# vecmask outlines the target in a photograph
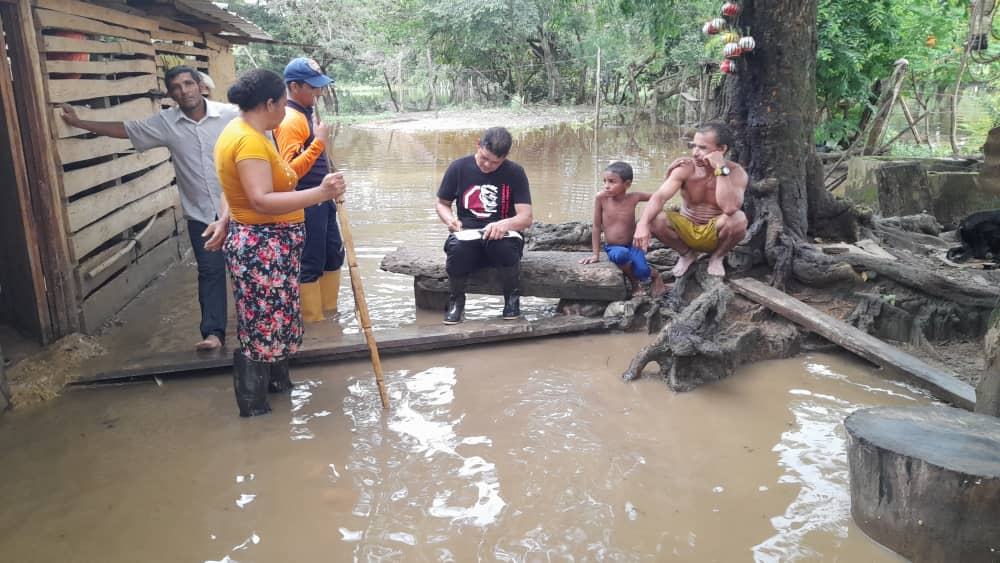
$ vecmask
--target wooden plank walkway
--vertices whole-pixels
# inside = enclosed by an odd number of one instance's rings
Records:
[[[859,329],[832,317],[778,290],[752,278],[742,278],[727,281],[737,292],[782,316],[818,334],[836,344],[884,368],[902,375],[907,380],[929,391],[939,398],[971,411],[975,404],[975,391],[973,387],[950,374],[933,367],[919,359],[898,349]]]
[[[514,321],[469,321],[453,326],[437,325],[408,327],[374,332],[380,356],[437,350],[488,343],[495,343],[523,339],[606,331],[603,319],[564,315],[534,321],[522,320]],[[190,351],[149,355],[135,361],[81,375],[73,382],[77,384],[122,381],[139,378],[230,367],[232,363],[232,349],[209,354]],[[296,364],[301,364],[351,359],[368,359],[370,355],[363,333],[341,335],[337,341],[326,344],[305,344],[292,361]]]

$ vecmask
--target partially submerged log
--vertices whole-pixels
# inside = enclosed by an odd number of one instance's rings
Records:
[[[604,259],[600,263],[584,265],[578,262],[590,254],[582,252],[537,251],[526,251],[521,262],[520,290],[521,296],[530,296],[592,301],[612,302],[628,298],[624,276],[619,268]],[[445,252],[434,249],[401,248],[384,256],[381,267],[385,271],[413,276],[417,307],[431,309],[443,309],[448,289],[447,274],[445,270]],[[470,276],[466,293],[477,294],[502,295],[502,286],[494,268],[483,268]]]
[[[1000,420],[951,408],[929,407],[884,407],[857,411],[846,418],[852,515],[857,525],[873,539],[914,562],[996,562],[1000,557]]]

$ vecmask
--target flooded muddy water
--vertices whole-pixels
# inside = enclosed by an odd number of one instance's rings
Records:
[[[432,208],[442,175],[451,161],[474,152],[478,131],[409,132],[341,128],[335,140],[334,152],[338,168],[344,170],[349,186],[348,209],[371,314],[380,329],[423,320],[414,313],[411,277],[380,272],[378,267],[384,254],[402,245],[426,248],[441,248],[448,233]],[[546,222],[593,219],[593,198],[598,191],[604,167],[616,160],[625,160],[633,166],[636,175],[632,190],[653,191],[659,186],[672,159],[690,152],[676,131],[665,127],[603,128],[595,145],[593,129],[586,125],[564,124],[531,130],[513,131],[515,139],[510,158],[524,166],[530,180],[534,220]],[[470,319],[498,316],[502,301],[499,297],[471,296],[465,314]],[[528,315],[550,314],[555,301],[527,298],[522,306]],[[349,331],[358,329],[351,313],[339,323]],[[349,284],[344,282],[341,303],[351,303]]]
[[[586,336],[387,359],[384,363],[393,409],[382,412],[369,364],[343,363],[295,370],[296,388],[289,397],[272,397],[273,414],[251,420],[235,417],[230,380],[225,375],[73,391],[45,407],[0,418],[0,451],[4,452],[0,485],[0,561],[101,561],[519,561],[898,561],[897,557],[865,537],[850,520],[843,417],[861,406],[928,404],[922,393],[876,377],[869,366],[845,357],[817,355],[751,366],[722,383],[675,395],[653,377],[627,385],[617,377],[645,336]]]
[[[592,335],[383,358],[393,409],[381,411],[369,363],[343,362],[294,370],[292,395],[272,398],[273,414],[255,419],[237,418],[229,373],[72,391],[53,402],[0,417],[0,562],[163,562],[450,561],[780,561],[803,560],[896,561],[897,557],[866,538],[850,521],[843,417],[861,406],[930,403],[922,393],[881,379],[869,365],[841,356],[809,356],[748,367],[724,382],[676,395],[653,376],[626,385],[619,376],[648,335]],[[433,211],[434,192],[447,163],[474,150],[475,133],[407,133],[345,129],[337,136],[335,154],[350,183],[349,212],[375,330],[440,321],[440,314],[414,311],[411,279],[377,270],[383,254],[403,244],[440,248],[446,233]],[[595,149],[592,130],[569,125],[516,133],[512,158],[525,165],[531,182],[536,221],[589,220],[599,171],[614,159],[630,161],[637,172],[634,190],[655,190],[669,162],[686,151],[671,131],[605,129]],[[189,267],[160,280],[103,338],[112,358],[188,347],[198,335],[193,273]],[[344,275],[341,318],[322,330],[356,332],[348,281]],[[499,298],[471,297],[469,318],[498,316]],[[553,315],[551,300],[525,300],[528,316]]]

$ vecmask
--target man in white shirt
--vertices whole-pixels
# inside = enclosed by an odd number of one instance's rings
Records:
[[[177,105],[145,119],[120,122],[80,120],[73,107],[62,103],[62,118],[68,124],[100,135],[118,138],[128,138],[139,152],[158,147],[167,147],[172,156],[183,214],[188,223],[188,231],[198,267],[199,302],[201,310],[200,328],[202,339],[196,345],[196,350],[216,350],[224,345],[227,317],[227,290],[224,258],[221,253],[206,251],[202,237],[209,238],[220,229],[228,230],[228,211],[221,200],[221,191],[213,159],[216,140],[226,125],[240,113],[237,107],[205,99],[202,94],[202,77],[196,69],[186,66],[178,66],[166,71],[165,82],[169,96]]]

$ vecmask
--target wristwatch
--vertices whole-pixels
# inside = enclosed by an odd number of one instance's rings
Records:
[[[730,171],[729,167],[724,164],[723,166],[714,170],[714,176],[730,176]]]

